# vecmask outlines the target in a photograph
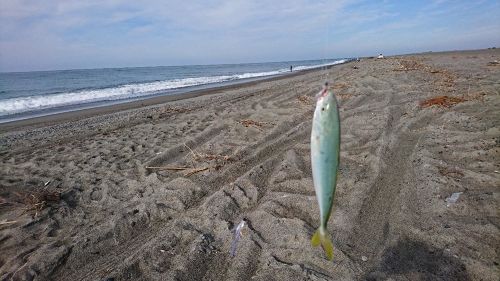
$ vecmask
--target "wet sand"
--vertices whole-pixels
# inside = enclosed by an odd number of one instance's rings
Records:
[[[500,50],[432,53],[360,61],[292,76],[200,92],[187,99],[150,101],[103,110],[82,112],[0,126],[0,279],[29,280],[247,280],[498,280],[500,240],[498,208],[500,202],[500,65],[491,62],[500,60]],[[342,123],[341,167],[333,213],[328,226],[335,248],[333,261],[327,261],[322,249],[310,247],[310,237],[319,224],[319,214],[312,184],[310,160],[310,135],[314,98],[326,79],[339,98]],[[249,222],[233,259],[229,254],[233,229],[245,217]],[[452,194],[460,192],[456,203],[447,202]],[[432,107],[422,103],[441,96]]]

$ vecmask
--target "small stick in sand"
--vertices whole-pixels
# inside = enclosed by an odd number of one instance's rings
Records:
[[[193,169],[185,174],[187,177],[199,172],[204,171],[210,169],[210,167],[199,168],[183,167],[177,167],[161,166],[157,167],[151,166],[147,166],[146,169],[152,169],[167,170],[180,171],[184,170]]]
[[[195,153],[185,142],[184,145],[189,150],[191,155],[192,155],[193,160],[197,161],[198,160],[203,157],[202,156],[202,155],[198,153]]]
[[[17,223],[17,221],[9,221],[5,220],[1,222],[0,221],[0,225],[5,225]]]
[[[207,170],[211,167],[206,167],[204,168],[197,168],[185,174],[186,177],[188,177],[196,173]]]
[[[190,168],[188,167],[179,167],[163,166],[147,166],[144,168],[148,169],[152,169],[169,170],[185,170]]]

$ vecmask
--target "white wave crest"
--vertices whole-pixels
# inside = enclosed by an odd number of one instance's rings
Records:
[[[186,78],[144,83],[130,84],[122,85],[117,87],[77,91],[46,95],[22,97],[0,100],[0,116],[1,116],[66,106],[83,104],[92,102],[113,101],[140,97],[154,94],[162,91],[185,88],[187,87],[211,84],[243,79],[263,77],[281,74],[290,71],[287,69],[281,69],[273,71],[218,76]],[[304,70],[322,67],[329,65],[344,63],[347,60],[340,60],[326,64],[309,66],[296,66],[293,70]]]

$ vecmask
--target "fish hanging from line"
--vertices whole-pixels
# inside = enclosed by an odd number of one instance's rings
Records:
[[[317,96],[317,102],[313,118],[311,138],[311,153],[312,173],[315,191],[320,211],[320,225],[312,237],[311,242],[314,247],[322,246],[329,260],[333,260],[333,245],[327,232],[327,224],[331,213],[336,186],[340,156],[340,120],[337,101],[333,92],[328,89],[327,82],[324,87]]]

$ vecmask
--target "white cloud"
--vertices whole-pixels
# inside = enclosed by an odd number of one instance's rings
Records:
[[[399,10],[395,8],[402,2],[384,1],[376,3],[364,0],[318,1],[296,0],[283,1],[279,0],[232,1],[218,0],[195,1],[177,0],[162,1],[158,0],[135,2],[121,0],[55,1],[2,0],[0,7],[0,70],[64,68],[202,63],[299,59],[371,54],[376,49],[406,50],[410,44],[427,47],[438,41],[428,32],[416,30],[424,24],[449,15],[467,15],[472,4],[468,2],[458,2],[431,1],[416,11]],[[480,27],[490,25],[481,21],[482,15],[473,17],[461,17],[465,22],[466,30],[453,36],[461,40],[448,40],[469,47],[468,38],[484,43],[497,27],[499,23],[482,32]],[[456,31],[452,23],[434,29],[443,34],[443,41]],[[410,42],[411,35],[426,42]]]

